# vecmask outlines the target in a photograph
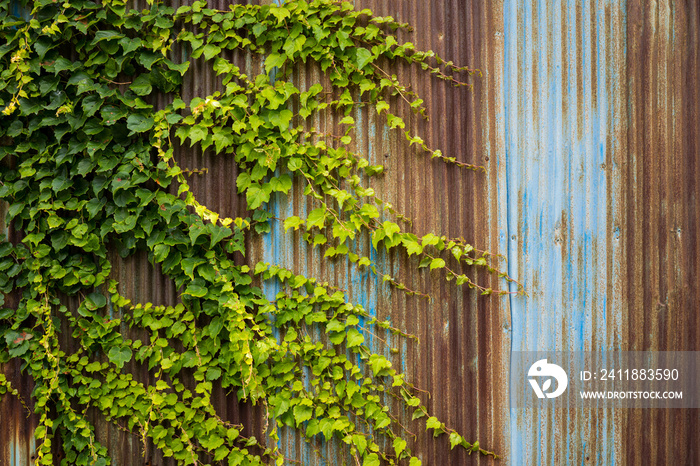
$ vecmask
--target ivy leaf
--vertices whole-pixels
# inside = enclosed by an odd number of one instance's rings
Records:
[[[273,178],[269,181],[273,191],[288,193],[292,186],[292,181],[289,175],[285,174],[281,176]]]
[[[222,153],[223,149],[233,145],[234,140],[232,131],[227,128],[223,128],[213,132],[212,138],[215,145],[216,151],[218,153]]]
[[[378,455],[375,453],[371,453],[371,454],[365,457],[363,461],[362,466],[380,466],[381,464]]]
[[[270,114],[270,122],[281,129],[282,131],[286,130],[289,126],[293,113],[289,110],[285,109],[281,111]]]
[[[293,157],[288,160],[287,167],[292,172],[300,170],[302,166],[302,160],[298,158]]]
[[[405,450],[407,443],[406,441],[398,437],[393,440],[393,445],[397,458],[401,458],[401,453]]]
[[[372,244],[375,249],[378,249],[378,245],[380,241],[381,241],[385,238],[386,234],[384,230],[385,229],[379,228],[373,233],[372,238]]]
[[[279,7],[275,5],[274,5],[270,8],[269,12],[277,18],[278,22],[278,24],[281,24],[285,18],[287,18],[291,15],[288,9],[283,7]]]
[[[422,246],[425,247],[429,245],[437,245],[441,239],[431,233],[429,233],[422,237]]]
[[[278,397],[276,405],[273,409],[273,416],[278,417],[285,413],[289,410],[290,404],[290,399],[282,397]]]
[[[224,459],[230,452],[229,448],[223,445],[218,448],[217,448],[215,452],[214,459],[216,461],[220,461]]]
[[[367,440],[365,436],[360,434],[355,434],[352,436],[352,440],[353,444],[357,447],[358,452],[362,455],[363,455],[366,449],[367,444]]]
[[[297,426],[303,422],[310,420],[313,414],[313,407],[305,404],[297,404],[293,410],[294,418],[296,422]],[[309,400],[309,404],[311,403]]]
[[[444,424],[439,421],[436,417],[430,417],[426,422],[426,430],[432,429],[434,430],[433,434],[435,438],[436,437],[443,433],[445,428]]]
[[[184,271],[186,275],[190,277],[190,279],[194,279],[194,275],[193,277],[195,267],[205,262],[205,260],[199,257],[194,257],[192,258],[187,258],[182,260],[181,264]]]
[[[192,281],[187,287],[183,294],[190,295],[194,297],[203,297],[207,295],[208,291],[206,287],[196,284]]]
[[[284,227],[286,232],[289,228],[294,228],[294,230],[298,230],[299,227],[305,223],[306,222],[302,219],[296,216],[290,216],[284,220]]]
[[[213,338],[217,337],[223,328],[224,322],[221,317],[215,317],[210,323],[207,327],[207,331],[209,335]]]
[[[326,326],[326,332],[342,332],[345,330],[346,326],[345,324],[335,319],[332,319]]]
[[[317,227],[322,228],[325,222],[325,208],[318,208],[311,211],[307,218],[307,228]]]
[[[148,73],[139,75],[130,85],[130,89],[134,91],[138,95],[142,96],[150,94],[152,90],[152,86],[150,80],[150,73]]]
[[[270,191],[265,191],[260,185],[254,184],[247,189],[246,196],[249,210],[257,209],[260,205],[269,201],[270,197]]]
[[[207,371],[205,377],[207,381],[211,381],[216,380],[220,377],[222,372],[220,368],[216,367],[210,367]]]
[[[409,466],[422,466],[422,461],[415,457],[412,457],[410,461]]]
[[[99,31],[96,33],[91,45],[94,45],[104,40],[122,39],[124,35],[119,33],[116,31],[109,30],[107,31]]]
[[[109,360],[113,363],[120,369],[124,366],[124,364],[130,361],[132,356],[132,352],[130,348],[126,347],[122,347],[112,346],[108,352],[108,356]]]
[[[455,432],[451,432],[453,433],[450,433],[449,438],[451,449],[461,444],[464,442],[464,438],[459,434]]]
[[[436,258],[430,261],[430,270],[434,270],[436,268],[441,268],[445,267],[445,261],[440,258]]]
[[[85,300],[85,306],[90,310],[96,310],[105,307],[107,302],[105,296],[97,292],[93,292],[88,295]]]
[[[369,80],[369,79],[365,79],[361,81],[359,85],[361,94],[364,94],[366,91],[371,90],[376,88],[376,84]]]
[[[142,46],[142,42],[140,38],[132,38],[124,37],[118,41],[122,48],[125,55],[130,53],[136,50]]]
[[[136,133],[140,133],[148,131],[153,127],[154,123],[154,119],[140,114],[131,114],[127,120],[127,127],[131,132],[130,134]]]
[[[34,48],[38,55],[40,59],[43,59],[47,51],[56,46],[56,42],[52,41],[45,37],[39,37],[34,44]]]
[[[162,264],[163,271],[168,272],[173,268],[175,264],[179,264],[181,260],[181,253],[176,250],[172,252],[174,253],[169,254]]]
[[[101,106],[104,100],[97,95],[90,95],[82,100],[82,104],[84,112],[84,116],[89,118],[94,115]]]
[[[233,66],[229,60],[225,59],[220,57],[215,60],[212,68],[216,73],[218,75],[230,72]]]
[[[402,129],[405,128],[405,123],[402,118],[392,114],[387,114],[387,122],[390,128],[397,128],[397,127]],[[415,141],[411,141],[412,143]]]
[[[282,67],[286,61],[288,57],[284,54],[276,53],[272,53],[266,58],[265,65],[266,74],[270,74],[273,68],[277,67],[278,68]]]
[[[372,53],[368,50],[364,48],[357,48],[355,52],[354,63],[357,68],[361,70],[371,61],[372,57]]]
[[[203,51],[204,57],[205,55],[206,60],[210,60],[214,57],[220,54],[221,50],[221,48],[217,46],[210,44],[204,46]]]
[[[128,115],[128,113],[126,109],[121,108],[109,105],[103,107],[100,111],[101,116],[103,120],[102,125],[112,125],[118,120]]]
[[[163,55],[150,51],[144,51],[138,55],[138,62],[142,65],[147,69],[150,70],[155,62],[164,59]]]
[[[227,227],[220,226],[212,224],[208,224],[207,227],[211,234],[210,248],[213,248],[215,244],[216,244],[225,238],[229,237],[233,233],[231,229]]]
[[[69,187],[74,183],[68,179],[61,176],[55,178],[52,182],[52,190],[57,193],[68,188]]]
[[[392,366],[391,362],[387,360],[384,356],[376,355],[378,354],[372,354],[369,359],[369,364],[376,377],[382,375],[382,372],[386,370],[391,368]]]
[[[293,280],[290,282],[290,286],[292,286],[292,288],[298,288],[304,285],[308,282],[308,279],[304,277],[299,275],[300,276],[295,276]],[[324,315],[324,319],[320,320],[325,322],[325,313]]]
[[[199,440],[200,444],[205,448],[211,451],[216,449],[223,445],[224,439],[214,433],[210,433],[209,435]]]
[[[426,422],[426,429],[434,429],[439,428],[441,427],[441,423],[439,421],[436,417],[430,417]]]
[[[381,100],[377,102],[375,106],[378,114],[379,114],[383,111],[388,111],[390,108],[389,104],[385,101]]]
[[[81,71],[73,75],[67,82],[68,85],[77,85],[77,94],[81,94],[88,91],[94,90],[95,86],[90,76],[85,73]]]
[[[421,268],[427,267],[427,266],[431,264],[432,260],[430,257],[424,257],[420,262],[418,267]]]
[[[347,346],[350,347],[360,346],[364,341],[364,337],[357,329],[351,328],[347,333]]]
[[[162,262],[167,256],[170,250],[170,246],[163,244],[159,244],[155,246],[154,251],[154,259],[158,262]]]
[[[267,271],[269,267],[269,263],[258,262],[255,267],[254,270],[254,274],[257,275],[261,274],[263,272]]]
[[[409,238],[403,238],[402,241],[405,248],[409,256],[415,254],[421,254],[424,248],[416,241]]]

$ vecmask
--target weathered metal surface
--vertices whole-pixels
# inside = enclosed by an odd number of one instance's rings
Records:
[[[251,240],[248,261],[265,260],[325,280],[346,290],[351,300],[420,338],[420,344],[378,333],[365,335],[375,350],[382,351],[431,397],[425,399],[430,410],[462,433],[504,456],[503,464],[700,464],[700,422],[694,410],[623,410],[563,412],[551,418],[508,409],[509,351],[529,349],[700,350],[699,230],[700,212],[700,8],[695,1],[521,0],[419,2],[394,0],[357,0],[356,5],[413,24],[415,31],[402,37],[454,61],[482,69],[484,77],[474,79],[474,92],[453,88],[412,66],[386,66],[421,94],[429,106],[430,122],[418,120],[405,107],[400,112],[432,146],[467,162],[486,166],[487,175],[460,171],[416,153],[373,112],[357,111],[356,149],[388,168],[376,185],[377,193],[412,218],[415,234],[436,231],[465,238],[479,246],[508,256],[508,271],[526,285],[529,296],[508,299],[479,297],[423,269],[418,273],[415,260],[370,251],[366,237],[357,246],[374,255],[380,270],[435,298],[430,302],[391,291],[379,278],[340,261],[321,260],[323,251],[305,247],[300,238],[273,220],[271,233]],[[235,192],[236,167],[232,160],[183,148],[178,157],[185,168],[208,168],[206,175],[194,175],[190,182],[200,202],[229,216],[242,214],[243,204]],[[36,422],[13,397],[7,395],[0,405],[0,466],[30,465],[34,446],[31,433]],[[177,291],[140,256],[119,262],[113,271],[122,292],[134,300],[168,304],[177,303]],[[108,446],[117,465],[173,464],[132,435],[92,414],[99,440]],[[401,422],[418,436],[412,446],[426,465],[457,465],[493,462],[450,448],[446,438],[436,440],[404,415]],[[305,465],[342,464],[346,454],[339,443],[306,442],[295,431],[285,430],[279,444],[288,458]],[[264,421],[257,410],[220,391],[213,399],[222,418],[246,424],[259,439]],[[184,98],[209,94],[219,87],[218,80],[202,61],[195,62],[185,84]],[[305,212],[311,206],[296,187],[292,195],[276,199],[271,206],[278,218]],[[16,365],[2,367],[28,401],[32,386]],[[307,87],[321,77],[310,64],[295,71],[293,78],[298,86]],[[241,67],[259,72],[259,63],[241,55],[235,57]],[[331,131],[335,121],[321,116],[315,126]],[[144,367],[128,366],[145,382],[150,378]],[[494,278],[479,273],[479,283],[498,285]],[[392,355],[381,339],[400,350],[400,357]],[[265,284],[265,291],[272,297],[275,285]],[[227,1],[220,0],[214,6],[225,9]]]
[[[700,350],[700,88],[700,4],[694,1],[680,2],[661,1],[653,3],[627,0],[627,101],[622,114],[628,121],[626,150],[615,161],[620,167],[620,182],[613,209],[614,226],[619,228],[619,285],[615,293],[619,301],[612,311],[621,318],[622,340],[632,350]],[[628,459],[630,463],[665,464],[700,464],[700,417],[695,410],[629,410],[620,424],[621,459]]]
[[[509,272],[523,282],[531,296],[511,299],[513,350],[698,350],[700,297],[697,290],[698,252],[698,139],[698,6],[696,2],[522,1],[505,1],[504,113],[506,141],[501,160],[507,166],[500,185],[507,195],[507,236]],[[511,411],[510,464],[698,464],[698,414],[691,410],[569,410],[550,416],[515,409]]]
[[[17,397],[8,395],[0,404],[0,464],[14,466],[29,466],[33,458],[35,443],[33,436],[34,430],[38,424],[38,416],[30,415]],[[29,402],[32,388],[31,381],[29,377],[21,373],[19,364],[14,361],[3,366],[2,371],[13,386],[19,390],[22,401]]]
[[[505,188],[507,195],[509,272],[526,286],[529,296],[511,298],[513,351],[614,349],[616,335],[621,333],[620,322],[611,311],[610,270],[612,251],[608,233],[611,229],[608,212],[610,186],[615,176],[612,157],[619,145],[620,126],[624,124],[616,104],[626,98],[620,90],[620,74],[624,72],[624,10],[619,3],[598,2],[512,1],[504,9],[505,41],[504,68],[505,132]],[[553,415],[537,411],[514,409],[511,413],[511,464],[611,464],[614,460],[616,436],[615,412],[562,410]],[[511,379],[511,390],[525,382]]]

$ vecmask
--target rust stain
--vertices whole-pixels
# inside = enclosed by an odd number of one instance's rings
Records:
[[[606,91],[618,97],[608,110],[609,131],[600,144],[606,148],[605,159],[590,166],[571,164],[572,182],[585,187],[586,203],[594,193],[590,176],[600,176],[608,188],[597,202],[606,210],[599,216],[605,236],[593,239],[589,250],[576,247],[577,227],[568,207],[556,210],[558,225],[542,234],[562,264],[571,261],[575,284],[564,290],[557,305],[565,305],[568,294],[584,287],[576,278],[595,268],[594,287],[607,293],[607,327],[599,314],[592,315],[586,337],[591,343],[604,341],[617,350],[700,350],[700,251],[700,6],[697,2],[628,0],[625,10],[600,0],[601,17],[577,5],[569,15],[567,7],[547,0],[547,11],[561,16],[559,28],[625,37],[590,50],[592,67],[585,68],[582,57],[589,46],[580,35],[561,44],[560,52],[537,55],[531,64],[518,54],[517,67],[532,83],[526,94],[532,107],[530,129],[544,114],[548,80],[563,61],[558,79],[573,85],[563,88],[556,104],[564,109],[590,101],[593,112],[600,113],[599,100]],[[427,291],[436,298],[430,303],[388,291],[378,280],[353,274],[344,263],[320,261],[321,253],[302,246],[299,236],[279,236],[275,242],[249,238],[250,262],[271,254],[297,271],[340,284],[356,300],[367,299],[377,314],[420,338],[420,345],[395,339],[389,343],[402,351],[392,358],[418,386],[430,392],[429,409],[457,430],[504,456],[503,465],[537,460],[539,452],[545,464],[563,464],[569,459],[599,465],[610,459],[627,464],[700,464],[700,420],[693,410],[623,411],[612,413],[605,435],[616,436],[614,444],[595,437],[597,417],[544,418],[541,436],[521,451],[511,444],[512,427],[531,425],[524,414],[512,421],[506,391],[511,338],[520,322],[511,320],[509,301],[476,296],[424,271],[415,273],[416,262],[405,257],[378,255],[381,268],[415,289]],[[358,112],[357,149],[388,168],[375,190],[414,220],[412,228],[418,235],[432,230],[463,237],[482,247],[505,255],[511,241],[524,254],[523,224],[544,226],[539,218],[524,215],[515,231],[508,232],[501,186],[506,183],[504,113],[519,103],[504,96],[504,38],[511,26],[504,22],[504,1],[448,0],[436,3],[392,0],[360,0],[356,5],[413,24],[415,32],[401,36],[423,49],[431,48],[450,60],[483,69],[484,77],[476,80],[474,93],[453,88],[406,64],[390,68],[428,102],[431,121],[420,121],[403,108],[399,114],[433,146],[462,161],[485,165],[486,176],[453,170],[416,153],[373,112]],[[243,215],[244,204],[233,188],[237,170],[232,160],[182,148],[177,156],[185,168],[209,168],[208,174],[191,176],[192,189],[202,203],[229,216]],[[13,397],[7,395],[0,405],[0,465],[27,465],[33,453],[32,433],[36,423]],[[115,263],[114,272],[124,293],[135,300],[176,304],[178,291],[140,255]],[[99,440],[108,447],[117,464],[174,465],[149,445],[145,447],[136,439],[91,412]],[[399,419],[418,436],[411,446],[427,465],[485,464],[493,461],[450,449],[447,439],[435,440],[405,413]],[[344,452],[341,445],[313,440],[308,445],[296,431],[283,431],[281,444],[285,454],[305,465],[323,464],[315,448],[331,463]],[[218,390],[212,401],[224,419],[245,424],[251,433],[262,438],[263,418],[260,411]],[[184,99],[217,91],[220,83],[203,62],[196,60],[185,84]],[[543,18],[526,15],[525,7],[517,10],[516,28],[538,27],[531,40],[556,45],[558,32]],[[567,137],[585,139],[591,122],[582,115],[564,113]],[[31,382],[14,362],[1,368],[26,400],[30,400]],[[297,187],[292,196],[277,203],[289,215],[306,212],[310,205]],[[304,87],[322,78],[310,63],[293,74],[297,86]],[[533,273],[533,295],[552,285],[549,274]],[[253,73],[260,72],[260,63],[235,53],[236,64]],[[618,77],[611,73],[590,85],[583,80],[615,67],[620,68]],[[570,335],[572,320],[559,319],[555,331]],[[320,116],[315,126],[331,130],[336,120]],[[145,367],[130,367],[142,381],[152,379]],[[478,271],[478,282],[497,286],[495,278]],[[509,258],[525,274],[528,266],[520,257]],[[583,433],[566,445],[566,431]],[[11,240],[20,235],[1,226]],[[225,9],[228,2],[217,0],[213,7]],[[536,200],[549,194],[543,190],[534,193]],[[600,310],[605,304],[596,300],[591,306]]]
[[[700,75],[700,12],[698,2],[677,2],[661,1],[651,5],[636,0],[628,2],[627,57],[630,102],[629,157],[628,168],[621,173],[627,193],[622,203],[626,205],[627,220],[622,239],[628,244],[626,278],[621,287],[621,300],[628,303],[629,320],[628,349],[692,351],[700,350],[699,329],[700,292],[698,285],[700,233],[698,229],[700,221],[698,178],[700,166],[700,90],[697,85]],[[630,410],[623,424],[623,453],[631,463],[640,462],[686,464],[700,464],[699,436],[700,420],[692,410]]]

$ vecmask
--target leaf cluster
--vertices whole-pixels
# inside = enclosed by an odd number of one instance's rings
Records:
[[[470,86],[455,76],[475,72],[398,41],[392,31],[408,26],[334,0],[290,1],[282,5],[233,5],[228,11],[211,10],[203,0],[177,9],[153,1],[145,11],[130,10],[124,0],[37,0],[26,5],[24,17],[14,16],[14,2],[2,0],[0,6],[2,45],[0,49],[0,198],[8,205],[6,222],[23,235],[21,241],[0,244],[0,292],[18,296],[17,307],[0,309],[0,363],[18,357],[35,382],[33,410],[39,415],[37,464],[53,464],[52,447],[57,438],[65,455],[61,464],[109,464],[112,460],[85,414],[90,407],[183,464],[283,464],[285,459],[276,446],[281,425],[298,429],[308,437],[340,438],[359,465],[422,463],[408,447],[409,434],[389,410],[389,399],[399,400],[436,435],[448,434],[452,445],[491,455],[429,415],[416,390],[385,356],[371,350],[365,340],[372,326],[408,337],[388,323],[378,321],[331,286],[274,265],[259,263],[252,269],[235,261],[233,254],[246,252],[245,236],[269,232],[269,203],[277,194],[289,194],[296,184],[316,204],[306,217],[283,218],[285,228],[299,230],[310,246],[325,247],[325,258],[341,256],[378,274],[378,265],[357,250],[357,236],[371,234],[372,245],[418,257],[418,267],[442,270],[446,278],[489,295],[494,290],[479,285],[461,271],[461,264],[479,266],[498,274],[490,255],[460,240],[434,234],[414,235],[407,219],[378,197],[368,183],[385,171],[351,150],[355,128],[353,109],[368,105],[398,131],[432,157],[461,168],[477,169],[429,148],[389,106],[390,96],[398,96],[419,117],[427,117],[422,100],[379,65],[386,60],[419,64],[422,69],[457,86]],[[250,217],[225,218],[198,202],[187,182],[188,173],[175,162],[175,140],[234,159],[240,169],[236,189],[245,197]],[[133,302],[123,295],[111,272],[116,253],[125,258],[141,250],[179,289],[179,303],[173,307]],[[264,408],[272,420],[266,439],[256,439],[220,417],[210,400],[216,385]],[[183,77],[194,59],[204,60],[221,77],[222,91],[185,102],[181,95]],[[330,88],[317,84],[301,90],[288,79],[295,64],[315,62],[329,78]],[[228,58],[237,49],[262,57],[264,73],[250,77]],[[338,113],[344,134],[323,134],[310,125],[319,112]],[[283,291],[268,300],[257,284],[261,280],[275,280]],[[138,365],[146,365],[157,381],[149,385],[131,372]],[[417,294],[390,276],[383,279],[409,294]],[[156,95],[171,95],[168,106],[155,107]],[[0,394],[17,392],[0,376]],[[185,62],[174,58],[183,46],[191,53]],[[69,306],[65,297],[77,297],[78,306]]]

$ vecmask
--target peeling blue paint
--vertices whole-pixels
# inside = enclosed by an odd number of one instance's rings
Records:
[[[563,351],[610,349],[611,343],[606,338],[607,320],[607,200],[612,181],[606,171],[607,142],[611,132],[612,104],[625,96],[612,93],[609,83],[618,79],[619,70],[610,58],[613,42],[625,40],[616,36],[608,16],[613,7],[624,18],[625,5],[569,0],[563,5],[549,1],[506,0],[504,6],[504,108],[507,217],[508,272],[526,286],[529,297],[511,297],[512,351],[558,350]],[[541,414],[511,410],[510,440],[513,464],[554,464],[565,459],[539,447],[555,444],[555,436],[562,436],[568,445],[584,445],[589,434],[597,437],[597,457],[609,464],[613,463],[615,438],[611,415],[600,415],[595,426],[581,421],[580,414],[566,412],[561,419],[548,419]],[[567,463],[580,463],[582,458],[572,458],[572,449],[563,452]],[[511,387],[524,381],[510,380]]]

